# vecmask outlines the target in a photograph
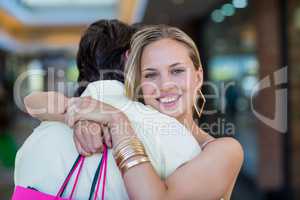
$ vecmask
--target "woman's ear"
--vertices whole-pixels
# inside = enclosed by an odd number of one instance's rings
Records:
[[[196,70],[196,75],[198,86],[201,87],[203,83],[203,71],[202,67],[198,67],[200,68]]]
[[[130,49],[126,50],[125,54],[126,62],[128,60],[129,54],[130,53],[129,50]]]

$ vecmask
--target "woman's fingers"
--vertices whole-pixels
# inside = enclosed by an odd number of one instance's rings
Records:
[[[101,127],[98,123],[92,122],[87,122],[89,123],[88,126],[89,136],[90,134],[91,140],[93,145],[94,153],[99,153],[103,151],[103,140]]]
[[[79,123],[81,122],[77,123],[76,123],[74,127],[74,135],[76,140],[80,143],[80,147],[87,153],[91,153],[93,152],[89,149],[88,145],[88,142],[86,140],[82,129],[82,125]]]
[[[68,101],[68,105],[66,111],[65,117],[65,121],[68,126],[73,127],[76,122],[80,120],[81,116],[81,114],[89,113],[91,110],[87,110],[90,109],[95,108],[95,104],[94,102],[94,106],[89,106],[90,103],[87,102],[91,102],[91,98],[89,97],[76,97],[74,98],[70,98]]]
[[[69,105],[65,114],[65,122],[69,127],[73,127],[75,123],[75,119],[74,119],[76,112],[75,113],[76,106],[74,105]]]
[[[73,141],[74,139],[75,146],[79,154],[85,156],[90,156],[91,154],[85,151],[80,144],[80,143],[76,137],[74,133],[73,137]]]
[[[75,105],[70,105],[72,106],[68,107],[67,112],[65,115],[65,120],[66,124],[70,127],[74,127],[74,126],[78,121],[82,120],[86,120],[100,122],[104,120],[103,118],[103,114],[101,114],[101,112],[96,110],[89,112],[84,111],[86,110],[81,110]]]
[[[124,130],[118,130],[128,122],[128,120],[123,113],[119,110],[107,104],[100,101],[97,101],[89,97],[84,97],[80,98],[76,98],[70,99],[66,115],[66,123],[71,127],[77,124],[81,121],[92,121],[101,124],[106,124],[106,126],[101,126],[99,132],[91,131],[88,127],[84,127],[82,131],[74,131],[82,148],[87,152],[96,152],[101,150],[103,143],[99,142],[103,140],[101,133],[103,133],[104,141],[109,148],[112,148],[113,142],[114,140],[118,140],[118,136],[114,133],[118,133],[120,131],[126,131]]]
[[[101,126],[102,130],[105,143],[109,148],[112,148],[112,140],[111,135],[109,131],[109,127],[103,124],[101,124]]]
[[[69,102],[66,114],[66,123],[71,127],[73,127],[76,122],[80,120],[88,120],[97,122],[102,123],[109,123],[113,120],[112,116],[116,114],[119,114],[120,112],[119,110],[111,106],[100,101],[95,100],[90,97],[83,97],[79,98],[72,98],[67,102]]]
[[[74,133],[75,137],[83,151],[87,153],[99,153],[103,151],[103,140],[101,126],[97,123],[89,121],[80,121],[75,124],[74,131]]]
[[[90,151],[88,152],[95,153],[96,153],[97,150],[94,147],[93,138],[91,132],[89,130],[88,122],[86,121],[79,121],[80,124],[81,122],[81,127],[80,127],[82,131],[82,135],[84,139],[85,143],[81,145],[83,145]]]

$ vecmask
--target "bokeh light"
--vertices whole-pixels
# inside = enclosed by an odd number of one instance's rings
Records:
[[[247,7],[248,3],[248,1],[246,0],[233,0],[232,3],[235,8],[243,8]]]
[[[225,17],[222,13],[222,11],[218,9],[214,11],[213,11],[211,15],[211,19],[215,22],[220,23],[224,21]]]
[[[229,3],[225,4],[222,6],[222,7],[221,11],[224,16],[233,16],[235,13],[235,9],[233,5]]]

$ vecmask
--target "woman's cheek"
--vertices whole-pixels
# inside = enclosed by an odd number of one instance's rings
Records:
[[[149,84],[145,84],[142,88],[142,90],[143,98],[146,104],[148,103],[146,102],[150,102],[153,99],[155,99],[155,90],[156,90],[154,86],[155,85]]]

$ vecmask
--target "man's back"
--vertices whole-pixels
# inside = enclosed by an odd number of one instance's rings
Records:
[[[27,139],[18,152],[16,157],[15,180],[15,185],[19,185],[25,187],[29,186],[46,193],[55,195],[58,191],[60,187],[72,166],[78,154],[73,142],[73,135],[72,130],[63,123],[55,122],[42,122]],[[113,159],[111,150],[109,150],[108,157],[108,163],[106,195],[107,199],[128,199],[128,198],[121,175]],[[100,153],[87,158],[84,164],[78,184],[77,188],[74,195],[75,199],[88,199],[89,192],[93,177],[101,157]],[[74,182],[73,176],[63,196],[68,196],[68,195]]]

